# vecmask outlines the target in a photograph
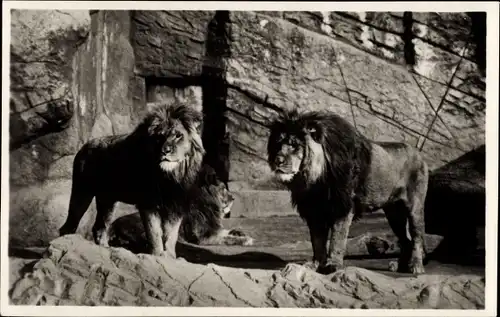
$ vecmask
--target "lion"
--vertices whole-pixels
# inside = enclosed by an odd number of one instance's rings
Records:
[[[254,241],[252,237],[248,236],[238,229],[224,229],[222,223],[222,219],[229,218],[234,198],[224,182],[220,181],[212,167],[205,163],[199,175],[196,190],[192,190],[193,196],[189,203],[190,212],[186,214],[182,221],[179,233],[179,238],[189,243],[200,245],[240,245],[245,246],[252,245]],[[118,245],[134,243],[135,240],[137,245],[129,247],[135,250],[141,250],[144,230],[140,223],[139,214],[135,213],[117,219],[111,226],[110,235],[114,245]]]
[[[313,251],[313,260],[306,262],[307,266],[323,274],[332,273],[344,267],[343,261],[350,227],[353,219],[359,219],[363,213],[383,209],[391,228],[397,237],[401,252],[398,262],[398,271],[415,274],[425,273],[424,266],[425,244],[424,203],[426,196],[429,175],[428,166],[416,149],[402,142],[379,142],[368,139],[357,131],[349,122],[337,115],[328,111],[307,111],[300,113],[296,110],[286,111],[279,117],[271,122],[267,147],[268,163],[274,176],[287,187],[291,194],[292,204],[309,228]],[[407,224],[409,224],[410,240],[407,234]]]
[[[201,245],[239,245],[248,246],[253,244],[254,239],[238,229],[224,229],[221,220],[230,217],[231,209],[235,199],[225,183],[219,180],[213,168],[205,164],[199,179],[199,185],[197,188],[196,196],[191,200],[189,205],[191,210],[184,219],[181,226],[181,235],[183,239],[190,243]]]
[[[148,112],[132,133],[114,136],[107,136],[90,140],[76,154],[73,165],[72,186],[67,219],[59,231],[60,235],[74,233],[94,197],[96,201],[97,216],[92,229],[93,237],[96,243],[102,246],[109,246],[109,229],[112,219],[115,203],[120,202],[135,206],[138,210],[144,226],[150,249],[149,254],[176,257],[175,247],[182,219],[189,213],[188,202],[200,171],[205,150],[200,136],[203,117],[201,113],[183,103],[159,104]]]

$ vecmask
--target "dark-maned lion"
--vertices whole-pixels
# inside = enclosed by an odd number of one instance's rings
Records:
[[[358,218],[365,211],[372,211],[383,208],[392,229],[398,238],[401,250],[401,255],[398,262],[399,272],[424,273],[423,259],[425,254],[424,235],[424,204],[428,183],[428,167],[416,150],[410,146],[403,143],[391,142],[377,142],[369,140],[355,130],[347,121],[332,113],[313,111],[301,113],[290,111],[272,123],[268,144],[268,163],[275,176],[291,190],[291,199],[299,214],[307,223],[313,248],[313,260],[306,264],[321,273],[328,274],[342,268],[348,234],[353,218]],[[411,240],[407,237],[407,221],[409,225]],[[327,243],[331,233],[328,251]]]
[[[95,196],[97,215],[92,231],[96,243],[103,246],[108,246],[110,221],[112,220],[114,205],[118,202],[135,205],[141,216],[150,248],[150,254],[176,257],[175,248],[181,222],[189,209],[185,208],[190,196],[190,191],[195,183],[202,164],[203,156],[205,152],[200,135],[203,118],[201,113],[185,105],[176,103],[169,105],[163,104],[150,111],[132,133],[124,135],[104,137],[92,140],[85,144],[76,155],[74,161],[71,195],[67,220],[60,230],[61,235],[75,232],[81,219]]]
[[[224,229],[222,223],[222,219],[229,217],[234,198],[226,186],[217,176],[213,168],[205,164],[200,172],[196,188],[192,192],[193,196],[189,203],[190,211],[186,213],[181,225],[179,233],[179,238],[190,243],[200,245],[253,245],[253,239],[237,229]],[[128,245],[130,249],[134,252],[143,248],[144,242],[144,230],[140,221],[138,213],[134,213],[117,219],[111,226],[110,234],[113,245]]]

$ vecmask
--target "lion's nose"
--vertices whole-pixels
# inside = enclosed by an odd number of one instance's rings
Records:
[[[276,158],[276,162],[278,166],[284,165],[282,164],[285,162],[285,158],[282,156],[277,156]]]
[[[164,154],[168,154],[172,152],[172,146],[168,145],[165,145],[163,148],[163,152]]]

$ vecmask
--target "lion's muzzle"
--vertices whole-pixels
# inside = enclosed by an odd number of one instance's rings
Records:
[[[295,173],[291,172],[285,172],[281,170],[275,170],[275,175],[280,181],[285,182],[290,182],[293,178],[295,175]]]
[[[177,168],[179,164],[179,162],[175,161],[169,161],[168,159],[162,158],[162,160],[160,163],[160,165],[161,169],[167,172],[170,172]]]
[[[292,164],[286,160],[286,158],[282,155],[277,155],[274,162],[275,163],[274,170],[275,175],[279,180],[284,182],[288,182],[292,180],[295,174],[295,172]]]

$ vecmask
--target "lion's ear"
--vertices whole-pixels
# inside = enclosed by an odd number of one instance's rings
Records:
[[[201,135],[202,132],[203,120],[200,119],[199,121],[194,121],[193,123],[193,127],[197,132],[197,133]]]
[[[147,132],[149,136],[153,136],[156,135],[159,129],[160,124],[159,119],[155,116],[150,116],[146,118],[145,123],[144,123],[147,128]]]

